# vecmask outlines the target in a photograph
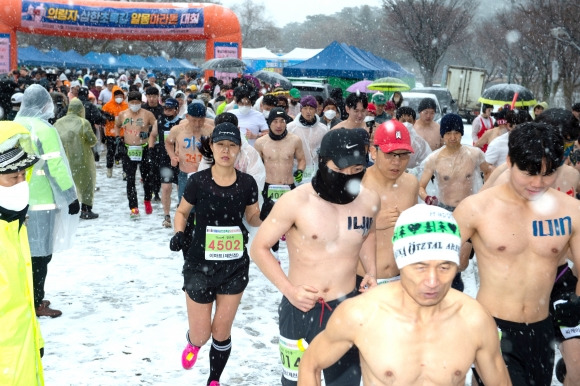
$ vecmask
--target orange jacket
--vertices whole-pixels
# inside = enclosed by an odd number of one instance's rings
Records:
[[[128,103],[124,100],[119,105],[114,99],[114,94],[116,90],[121,90],[119,86],[115,85],[112,90],[113,96],[110,101],[103,105],[102,110],[116,117],[119,115],[121,111],[127,110],[129,108]],[[115,121],[107,121],[105,125],[105,135],[115,137]],[[125,129],[121,128],[120,136],[123,137]]]

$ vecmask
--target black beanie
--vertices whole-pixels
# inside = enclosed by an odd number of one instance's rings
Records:
[[[419,102],[418,111],[419,113],[424,110],[427,109],[434,109],[432,110],[436,111],[436,105],[435,101],[431,98],[427,97],[427,98],[422,99],[420,103]]]
[[[442,138],[446,132],[453,131],[458,131],[463,137],[464,131],[464,127],[462,119],[458,114],[449,113],[442,118],[440,122],[440,135]]]

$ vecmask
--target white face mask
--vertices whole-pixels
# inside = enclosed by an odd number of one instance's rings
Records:
[[[118,98],[115,98],[115,102],[119,104],[121,104],[123,102],[124,98],[120,97],[116,97]]]
[[[262,112],[265,118],[267,119],[270,113],[270,110],[263,110]]]
[[[336,111],[332,110],[328,110],[324,112],[324,115],[327,119],[331,120],[335,118],[336,116]]]
[[[240,106],[238,109],[241,115],[245,115],[249,113],[251,108],[250,106]]]
[[[18,212],[24,209],[28,205],[29,197],[29,186],[26,180],[19,183],[10,187],[0,186],[0,207],[2,207],[9,210]]]
[[[130,104],[129,107],[131,111],[136,113],[137,112],[141,109],[141,105],[134,104]]]

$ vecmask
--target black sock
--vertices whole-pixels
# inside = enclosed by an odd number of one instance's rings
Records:
[[[212,345],[210,351],[210,373],[207,385],[209,385],[211,381],[219,381],[221,375],[225,367],[230,355],[231,351],[231,337],[226,340],[221,342],[216,340],[212,338]]]

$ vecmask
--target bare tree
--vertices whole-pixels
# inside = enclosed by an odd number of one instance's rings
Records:
[[[232,10],[238,17],[242,32],[242,42],[244,47],[251,48],[258,48],[268,44],[273,45],[280,34],[280,29],[275,26],[272,22],[265,17],[264,12],[264,7],[263,3],[258,3],[251,0],[244,0],[243,3],[233,6]]]
[[[472,21],[474,11],[477,7],[475,0],[383,0],[383,5],[385,12],[385,20],[389,21],[387,25],[387,38],[399,49],[409,53],[418,63],[423,76],[425,85],[429,86],[433,84],[433,76],[441,60],[449,47],[457,43],[463,38],[463,34]]]

